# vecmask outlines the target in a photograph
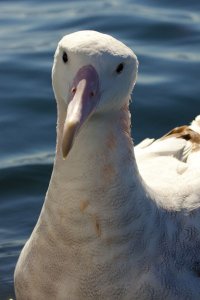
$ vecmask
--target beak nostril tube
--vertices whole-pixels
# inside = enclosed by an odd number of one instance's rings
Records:
[[[76,92],[76,88],[74,86],[71,91],[72,94],[75,94]]]

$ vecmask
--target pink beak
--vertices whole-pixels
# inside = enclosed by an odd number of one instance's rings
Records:
[[[82,126],[86,121],[95,109],[100,99],[100,95],[99,80],[98,73],[92,65],[87,65],[80,68],[74,78],[71,90],[71,98],[68,106],[66,119],[64,125],[62,145],[62,151],[64,160],[66,158],[73,145],[74,140],[78,132]]]

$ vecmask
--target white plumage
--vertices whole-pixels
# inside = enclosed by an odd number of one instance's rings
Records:
[[[56,155],[51,179],[42,211],[31,236],[21,253],[15,272],[15,287],[17,300],[88,300],[92,299],[127,300],[158,300],[162,299],[173,300],[199,299],[200,289],[200,115],[188,126],[183,126],[173,130],[159,140],[147,139],[134,148],[130,133],[130,115],[128,107],[131,92],[136,80],[138,62],[135,54],[126,46],[112,37],[93,31],[82,31],[65,36],[60,42],[56,51],[52,74],[54,90],[58,106],[57,139]]]

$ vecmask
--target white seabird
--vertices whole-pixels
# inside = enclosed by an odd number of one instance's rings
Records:
[[[145,300],[173,300],[200,299],[200,122],[200,116],[189,125],[176,128],[159,140],[147,139],[137,146],[134,153],[130,130],[130,114],[128,108],[130,95],[136,80],[138,64],[135,54],[126,46],[110,36],[93,31],[80,31],[66,36],[59,42],[55,55],[52,73],[53,86],[58,108],[56,156],[52,175],[44,204],[36,226],[22,251],[15,270],[15,288],[17,300]]]

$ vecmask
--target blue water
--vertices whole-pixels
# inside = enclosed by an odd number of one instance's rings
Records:
[[[51,172],[55,146],[56,107],[51,86],[51,71],[53,56],[57,43],[62,36],[68,33],[83,29],[93,29],[110,34],[121,40],[133,49],[137,55],[140,63],[138,81],[133,94],[133,102],[131,106],[133,125],[133,132],[135,144],[145,137],[158,137],[175,126],[189,123],[200,111],[200,2],[196,0],[165,0],[161,1],[153,0],[126,0],[84,1],[80,0],[72,1],[49,1],[43,4],[37,1],[0,1],[0,130],[1,134],[0,143],[0,300],[14,298],[13,285],[13,272],[20,251],[31,232],[39,214],[48,185]]]

